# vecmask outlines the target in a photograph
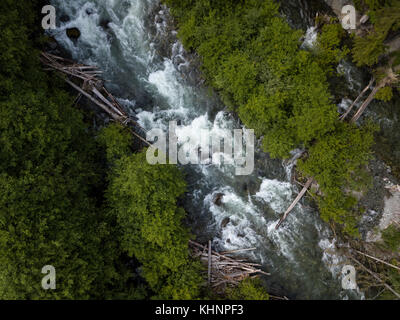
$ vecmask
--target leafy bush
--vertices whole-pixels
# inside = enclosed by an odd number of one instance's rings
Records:
[[[170,165],[149,165],[146,159],[146,150],[136,154],[131,154],[127,147],[128,138],[119,125],[111,125],[103,130],[100,136],[106,147],[107,157],[111,164],[112,170],[109,176],[109,185],[106,195],[109,209],[109,215],[114,218],[118,232],[118,239],[121,249],[130,256],[138,260],[141,265],[141,274],[148,283],[157,299],[192,299],[198,297],[200,293],[200,286],[203,281],[200,275],[198,262],[192,261],[189,256],[188,244],[190,236],[188,229],[183,226],[182,221],[185,216],[185,211],[177,205],[177,199],[185,193],[186,184],[177,167]]]
[[[386,102],[390,101],[393,97],[393,90],[392,88],[387,86],[388,87],[381,88],[377,93],[375,97],[376,99],[381,100]]]
[[[365,167],[371,156],[370,149],[373,143],[373,133],[376,128],[371,123],[363,129],[346,123],[339,123],[336,129],[333,133],[322,138],[315,143],[309,150],[309,157],[305,160],[300,160],[298,164],[299,169],[303,174],[314,177],[318,183],[323,196],[319,198],[318,202],[322,218],[327,221],[331,220],[344,225],[346,232],[356,235],[356,219],[352,212],[353,208],[357,202],[349,191],[361,191],[367,189],[369,179]]]
[[[227,289],[227,295],[230,300],[269,300],[269,296],[266,292],[264,287],[262,285],[260,280],[256,278],[247,278],[240,283],[238,286],[239,287]]]
[[[109,238],[112,232],[107,226],[107,217],[96,205],[99,199],[93,196],[99,185],[101,175],[98,170],[96,143],[90,130],[83,121],[82,114],[72,106],[73,101],[59,80],[49,78],[41,69],[37,46],[41,35],[33,32],[41,26],[36,20],[39,1],[15,1],[5,0],[0,3],[1,16],[0,48],[2,52],[0,59],[0,143],[0,299],[85,299],[112,296],[130,276],[123,265],[116,266],[120,253]],[[57,273],[57,290],[42,290],[42,266],[53,265]],[[111,284],[115,290],[110,292]]]
[[[400,228],[392,224],[386,229],[382,232],[382,239],[383,239],[386,246],[395,252],[399,250],[400,248]]]
[[[372,66],[378,63],[379,59],[386,51],[386,47],[384,43],[390,31],[397,31],[400,27],[400,1],[398,0],[386,1],[371,0],[365,1],[370,10],[368,13],[374,26],[373,30],[368,33],[365,37],[355,36],[353,51],[353,57],[358,66],[364,66],[362,65]]]

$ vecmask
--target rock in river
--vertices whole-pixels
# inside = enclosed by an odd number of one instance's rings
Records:
[[[70,39],[75,40],[76,40],[80,37],[81,33],[79,29],[77,28],[70,28],[66,30],[67,35]]]
[[[224,194],[223,193],[219,193],[217,194],[216,195],[214,200],[214,204],[218,206],[221,206],[222,204],[222,199],[224,196]]]

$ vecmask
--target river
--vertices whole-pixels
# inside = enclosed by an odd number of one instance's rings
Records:
[[[193,57],[186,53],[176,36],[166,7],[161,6],[158,0],[51,0],[52,4],[57,8],[57,29],[50,32],[62,48],[75,60],[85,64],[96,65],[103,71],[107,87],[130,113],[135,116],[145,129],[160,128],[167,129],[169,120],[177,121],[179,125],[177,133],[180,142],[186,141],[195,146],[198,142],[198,132],[202,129],[210,129],[213,135],[221,135],[224,129],[242,128],[237,118],[228,112],[212,91],[203,84]],[[358,298],[354,294],[341,288],[341,272],[343,260],[335,250],[333,237],[328,226],[321,221],[316,210],[306,204],[298,205],[278,231],[274,228],[282,214],[291,202],[299,190],[290,183],[291,172],[298,150],[293,152],[293,159],[285,162],[270,159],[267,154],[257,149],[255,169],[251,176],[235,176],[233,166],[197,165],[182,166],[189,187],[183,203],[189,216],[186,221],[200,242],[212,239],[214,248],[221,250],[230,250],[256,247],[254,251],[246,253],[246,259],[261,263],[264,269],[272,275],[263,279],[270,293],[287,296],[291,299],[337,299]],[[80,39],[73,41],[66,36],[66,28],[77,27],[81,32]],[[221,205],[216,205],[214,199],[219,194],[223,194]],[[312,41],[312,29],[307,40]]]

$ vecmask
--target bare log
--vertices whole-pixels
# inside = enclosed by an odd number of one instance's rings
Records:
[[[357,250],[352,250],[356,252],[357,252],[357,253],[369,258],[376,261],[384,264],[400,271],[400,267],[396,266],[385,261],[380,259],[367,254]]]
[[[109,101],[94,87],[93,86],[92,91],[96,96],[110,107],[114,112],[120,116],[127,116],[124,114],[119,110]]]
[[[151,146],[151,144],[146,140],[135,132],[134,130],[130,129],[130,132],[136,137],[143,142],[148,146]]]
[[[283,300],[287,301],[289,300],[286,296],[282,297],[276,296],[269,294],[269,297],[274,300]]]
[[[240,260],[237,260],[230,257],[226,256],[214,251],[212,251],[212,254],[220,258],[230,261],[235,262],[237,266],[238,265],[246,267],[249,267],[249,264],[241,262]],[[199,248],[199,249],[203,249],[206,248],[206,247],[202,245],[191,240],[188,242],[193,246],[195,246]],[[256,272],[262,273],[266,275],[271,275],[261,270],[259,270]],[[256,270],[255,268],[254,270]]]
[[[96,68],[98,67],[94,66],[78,65],[73,68],[75,68],[81,70],[87,70],[84,72],[95,72],[102,73],[102,71],[97,70],[93,71],[89,71],[91,70],[98,69]]]
[[[351,122],[356,122],[360,117],[368,106],[373,100],[378,91],[386,85],[386,83],[385,81],[381,81],[380,84],[375,87],[368,97],[360,107],[356,113],[351,120]]]
[[[277,230],[280,226],[286,219],[290,212],[294,209],[297,204],[302,198],[305,194],[313,182],[313,178],[309,178],[308,180],[301,191],[296,198],[292,203],[278,223],[275,228]]]
[[[106,112],[115,120],[120,121],[122,117],[116,114],[105,105],[91,96],[91,95],[87,93],[82,89],[71,81],[67,79],[64,80],[69,84],[69,85],[78,91],[83,95],[89,99],[104,110]]]
[[[103,90],[108,96],[112,101],[116,108],[120,110],[122,112],[124,112],[123,109],[111,93],[110,94],[104,86],[103,89]]]
[[[240,249],[228,251],[221,252],[221,254],[225,255],[228,254],[247,251],[252,251],[256,250],[255,246],[254,248]]]
[[[348,109],[345,114],[343,114],[340,118],[341,121],[344,121],[345,119],[349,114],[353,108],[359,101],[362,97],[371,87],[375,80],[372,78],[369,83],[359,95],[354,101],[350,107]]]

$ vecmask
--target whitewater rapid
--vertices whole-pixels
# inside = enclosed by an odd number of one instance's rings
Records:
[[[198,81],[194,84],[192,80],[193,67],[189,56],[176,38],[176,32],[171,26],[168,10],[156,0],[76,0],[72,1],[52,0],[58,15],[58,28],[50,33],[73,59],[85,64],[96,65],[103,71],[107,86],[118,98],[121,103],[129,112],[137,117],[139,123],[147,130],[158,128],[167,130],[169,121],[178,121],[177,135],[180,143],[198,144],[198,131],[207,129],[218,137],[224,129],[241,129],[239,121],[229,113],[214,95]],[[298,191],[290,182],[292,169],[302,150],[294,150],[292,159],[283,163],[272,160],[263,152],[256,151],[256,168],[251,176],[236,177],[232,166],[192,165],[181,167],[187,177],[189,188],[184,204],[188,214],[188,222],[197,238],[204,240],[212,238],[214,247],[224,250],[231,250],[256,247],[254,251],[246,252],[246,258],[262,263],[264,269],[272,274],[265,280],[271,292],[302,299],[329,299],[344,298],[348,294],[340,288],[341,257],[335,252],[333,237],[327,226],[320,220],[316,211],[310,207],[298,205],[279,230],[275,230],[276,224]],[[80,39],[73,41],[66,36],[67,28],[78,28],[81,32]],[[307,34],[305,46],[310,46],[316,41],[315,29],[310,29]],[[217,204],[215,200],[219,195],[222,200]]]

